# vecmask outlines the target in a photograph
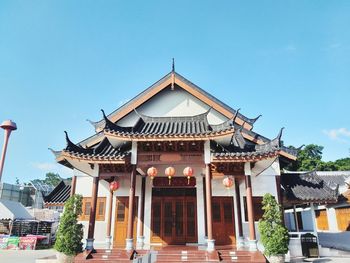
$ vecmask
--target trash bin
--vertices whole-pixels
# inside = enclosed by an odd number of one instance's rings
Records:
[[[304,257],[310,258],[315,257],[319,257],[318,245],[316,236],[310,233],[306,233],[306,234],[301,235],[301,241],[302,253]]]

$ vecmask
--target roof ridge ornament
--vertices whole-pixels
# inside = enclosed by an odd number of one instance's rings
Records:
[[[256,118],[250,119],[250,121],[253,125],[261,116],[262,118],[262,114],[258,115]]]
[[[238,108],[235,113],[232,119],[233,123],[234,123],[237,117],[239,112],[241,109],[242,108]],[[242,124],[242,128],[243,126],[245,122]]]
[[[49,150],[53,153],[56,158],[60,155],[61,151],[53,150],[52,148],[48,148],[48,150]]]
[[[67,146],[66,146],[65,150],[68,151],[79,151],[80,149],[84,149],[80,147],[72,142],[69,137],[67,131],[64,131],[66,139]]]
[[[171,89],[173,92],[175,85],[175,61],[173,57],[172,59],[172,64],[171,79]]]

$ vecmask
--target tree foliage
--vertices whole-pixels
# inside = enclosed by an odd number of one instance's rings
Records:
[[[62,179],[58,173],[49,172],[45,174],[45,179],[36,179],[32,181],[35,182],[44,183],[46,184],[56,186],[59,184]]]
[[[320,171],[333,171],[350,170],[350,158],[345,158],[339,159],[335,161],[327,161],[329,162],[322,161],[322,154],[324,147],[319,145],[314,144],[310,144],[305,146],[302,150],[298,151],[297,160],[286,167],[287,170],[298,171],[310,171],[316,169]],[[290,146],[291,149],[296,147]]]
[[[288,251],[288,245],[289,241],[288,230],[284,226],[282,221],[282,217],[281,208],[274,197],[268,193],[264,195],[262,203],[264,212],[262,219],[259,220],[259,224],[258,226],[262,243],[265,249],[263,253],[267,256],[282,254],[286,254]]]
[[[82,224],[78,224],[78,217],[82,212],[82,195],[74,195],[68,199],[65,204],[64,212],[60,220],[59,228],[56,236],[56,240],[54,248],[58,251],[63,253],[67,255],[75,255],[82,251],[82,243],[81,241],[83,237],[83,228]]]

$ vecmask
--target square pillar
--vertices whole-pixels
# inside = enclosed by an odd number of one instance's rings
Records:
[[[137,241],[137,247],[141,249],[143,248],[145,236],[144,238],[144,217],[145,203],[145,199],[146,181],[146,177],[144,176],[142,177],[141,188],[141,194],[139,203],[138,216],[139,220],[138,221],[138,229],[137,234],[138,232]]]
[[[114,191],[110,190],[109,198],[108,211],[108,217],[106,233],[106,249],[110,252],[112,242],[111,229],[112,214],[113,208],[113,192]]]
[[[130,177],[130,187],[129,194],[128,213],[127,231],[126,242],[126,250],[130,251],[134,249],[133,240],[133,229],[134,223],[133,225],[135,212],[134,209],[135,192],[136,180],[136,165],[132,165],[132,171]]]
[[[237,217],[237,221],[236,219],[238,232],[237,241],[237,247],[243,247],[244,245],[243,229],[242,224],[241,204],[241,200],[239,184],[240,184],[239,180],[236,178],[234,179],[235,191],[236,210]]]
[[[211,179],[212,181],[210,162],[211,161],[210,157],[210,142],[209,140],[204,143],[204,149],[205,171],[205,178],[206,198],[206,202],[207,234],[207,250],[210,251],[214,251],[215,249],[215,240],[213,239],[212,224],[212,184]]]
[[[132,140],[131,159],[132,169],[130,177],[129,201],[128,206],[128,220],[127,225],[126,246],[126,250],[131,252],[134,248],[133,241],[133,235],[134,217],[135,213],[134,209],[136,182],[136,175],[137,153],[137,142]]]

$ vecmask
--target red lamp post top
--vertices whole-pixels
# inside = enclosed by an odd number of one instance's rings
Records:
[[[11,120],[5,120],[5,122],[4,120],[0,126],[1,128],[6,130],[10,130],[12,131],[17,129],[17,127],[16,123]]]

